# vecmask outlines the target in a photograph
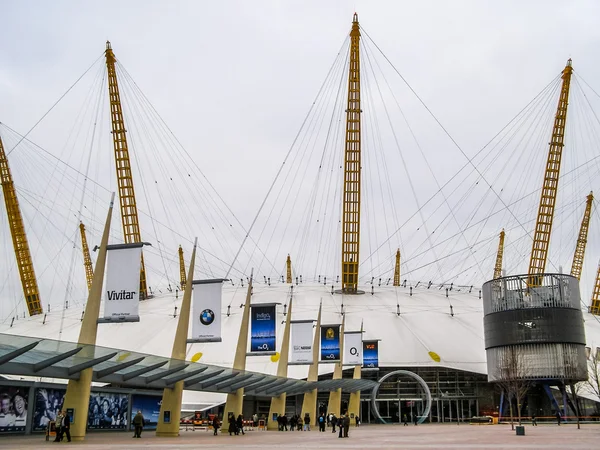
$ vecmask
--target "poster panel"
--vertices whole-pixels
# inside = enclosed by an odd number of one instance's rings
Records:
[[[88,429],[126,429],[128,421],[127,415],[128,405],[128,394],[120,393],[92,392],[90,395],[88,418]]]
[[[363,368],[379,368],[378,357],[378,341],[363,341]]]
[[[356,366],[357,365],[362,365],[363,361],[362,354],[363,356],[362,347],[362,332],[344,332],[344,351],[343,364]]]
[[[104,320],[117,321],[139,321],[139,293],[141,258],[141,253],[143,244],[132,244],[109,246],[107,248],[106,280],[104,294]]]
[[[328,362],[340,360],[340,325],[321,325],[321,343],[320,345],[321,361],[326,361]]]
[[[251,327],[250,352],[274,352],[276,349],[276,305],[251,305]]]
[[[202,280],[193,282],[193,313],[191,342],[221,342],[221,309],[222,279],[214,280]]]
[[[25,386],[10,386],[0,385],[0,433],[5,432],[25,432],[27,417],[27,408],[29,387]]]
[[[302,322],[291,322],[291,354],[290,363],[295,364],[312,364],[313,360],[313,321],[306,321]]]
[[[140,395],[133,394],[132,397],[132,404],[130,422],[130,428],[133,429],[132,421],[138,411],[141,411],[144,418],[144,430],[155,430],[157,426],[159,416],[162,397],[158,396]]]
[[[66,389],[42,388],[37,388],[35,394],[35,403],[32,430],[35,431],[46,431],[49,422],[55,421],[58,413],[62,408]]]

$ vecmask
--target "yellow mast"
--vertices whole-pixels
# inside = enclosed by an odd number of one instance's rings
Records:
[[[93,277],[93,268],[86,236],[84,223],[80,222],[80,227],[79,225],[80,230],[82,245],[82,251],[84,259],[84,263],[88,292],[91,288]]]
[[[596,277],[595,284],[592,296],[590,308],[589,312],[595,315],[600,315],[600,263],[599,263]]]
[[[185,266],[183,249],[182,248],[180,244],[178,254],[179,254],[180,272],[180,287],[183,292],[185,290],[186,282],[186,277]]]
[[[0,139],[0,175],[7,214],[9,224],[18,268],[24,295],[29,315],[31,316],[43,313],[39,295],[39,291],[24,225],[14,184],[1,138]]]
[[[286,262],[286,273],[287,271],[286,278],[286,282],[287,284],[291,284],[292,282],[292,276],[291,259],[289,254],[288,254]]]
[[[345,143],[343,202],[342,231],[342,292],[352,294],[357,292],[358,282],[359,250],[360,219],[361,181],[361,118],[360,95],[360,56],[359,51],[360,35],[358,17],[355,12],[350,34],[351,38],[348,89],[348,96]]]
[[[400,265],[401,257],[400,250],[398,249],[396,254],[396,258],[394,275],[393,286],[400,286]]]
[[[499,241],[495,266],[493,279],[501,278],[502,274],[502,268],[503,256],[504,246],[505,232],[503,228],[499,236]]]
[[[121,216],[125,243],[142,243],[141,238],[138,215],[126,134],[115,65],[116,59],[108,40],[105,53],[108,76],[112,129],[120,205]],[[147,299],[147,285],[144,259],[142,253],[140,277],[140,299]]]
[[[562,85],[556,113],[546,166],[543,186],[539,206],[528,273],[530,286],[539,286],[539,279],[533,276],[544,273],[547,259],[549,244],[552,228],[557,192],[566,123],[569,93],[572,70],[572,62],[570,58],[562,74]]]
[[[571,275],[576,277],[579,281],[580,280],[586,247],[593,200],[593,192],[591,192],[587,197],[586,206],[579,233],[571,269]]]

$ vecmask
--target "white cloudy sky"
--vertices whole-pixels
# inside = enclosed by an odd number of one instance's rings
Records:
[[[353,12],[358,11],[361,25],[468,155],[473,155],[488,141],[560,72],[568,58],[573,58],[576,73],[600,93],[600,64],[595,56],[600,45],[600,4],[595,1],[426,1],[416,2],[394,1],[126,1],[81,2],[69,1],[0,1],[0,121],[21,133],[27,132],[86,69],[103,54],[106,39],[111,40],[116,56],[244,226],[248,228],[349,30]],[[93,85],[92,77],[86,85],[85,78],[30,136],[38,144],[80,170],[85,166],[84,150],[68,138],[73,128],[89,126],[78,122],[78,113]],[[405,90],[398,98],[407,104],[407,114],[424,145],[426,155],[441,183],[449,178],[467,161]],[[430,176],[410,153],[406,156],[421,206],[435,189]],[[20,188],[19,177],[35,179],[54,172],[32,159],[20,162],[18,148],[13,155],[16,185]],[[594,252],[589,253],[584,281],[591,284],[600,252],[600,239],[590,239]],[[108,160],[93,159],[99,182],[108,186],[114,181]],[[400,222],[418,209],[411,193],[399,195]],[[179,224],[180,217],[163,218],[159,207],[153,214],[187,237],[195,233],[194,226]],[[276,243],[269,256],[279,271],[288,249]],[[572,190],[572,196],[584,200],[585,193],[595,187],[581,180]],[[165,164],[171,163],[169,178],[195,168],[176,169],[177,160],[165,158]],[[41,265],[48,266],[63,244],[47,252]],[[236,251],[236,240],[219,257],[228,262]],[[571,265],[566,251],[555,254],[567,268]],[[2,268],[14,264],[4,246]],[[49,237],[47,227],[37,233],[40,243]],[[494,223],[484,233],[494,233],[504,224]],[[65,225],[64,241],[77,224]],[[92,220],[104,220],[99,206]],[[11,245],[3,222],[3,242]],[[79,200],[76,195],[68,203],[74,210]],[[110,143],[105,136],[103,143],[110,158]],[[373,270],[373,276],[385,276],[385,270]],[[239,266],[239,273],[246,272],[250,263]],[[575,214],[567,224],[578,227]],[[162,249],[175,254],[174,244]],[[372,245],[383,241],[383,230]],[[176,263],[164,269],[176,273]],[[56,200],[50,195],[42,201],[52,203]],[[47,286],[54,284],[49,270]],[[90,239],[98,239],[96,226]],[[442,256],[439,252],[423,263]],[[149,203],[159,202],[150,195]]]

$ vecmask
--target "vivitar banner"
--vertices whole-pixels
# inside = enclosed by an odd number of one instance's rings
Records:
[[[374,369],[379,367],[378,358],[378,341],[363,341],[363,368],[369,368]]]
[[[276,344],[276,306],[274,305],[251,305],[251,335],[250,352],[275,352]]]
[[[344,332],[344,348],[343,365],[350,365],[354,366],[363,364],[362,355],[363,355],[362,348],[362,334],[359,330],[359,332]]]
[[[193,280],[193,312],[192,331],[191,342],[221,342],[221,311],[222,279],[215,279],[211,280]]]
[[[312,364],[313,360],[313,320],[309,321],[305,321],[291,322],[291,353],[290,364]]]
[[[323,325],[321,328],[321,341],[320,345],[321,355],[321,361],[340,361],[340,325]]]
[[[107,246],[106,280],[104,294],[104,321],[139,321],[139,293],[142,243],[138,244],[131,244],[111,245]]]

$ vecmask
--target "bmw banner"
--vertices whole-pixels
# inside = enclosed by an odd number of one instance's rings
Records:
[[[379,366],[378,361],[378,340],[364,340],[363,343],[363,369],[378,369]]]
[[[267,352],[272,353],[276,351],[276,304],[262,304],[260,305],[251,305],[251,328],[250,351],[253,353],[262,353]]]
[[[313,320],[300,320],[298,321],[291,321],[291,355],[289,364],[297,364],[295,365],[309,364],[313,364]]]
[[[353,366],[362,365],[363,361],[362,344],[362,332],[360,331],[350,332],[352,331],[344,331],[344,349],[343,364]]]
[[[338,362],[340,359],[340,325],[321,325],[321,342],[320,344],[321,356],[321,362]]]
[[[131,244],[107,245],[106,281],[104,288],[104,318],[98,322],[139,322],[139,296],[140,278],[142,243],[135,243]]]
[[[194,280],[193,283],[192,336],[187,342],[221,342],[221,305],[222,285],[223,279],[209,279],[207,280]]]

